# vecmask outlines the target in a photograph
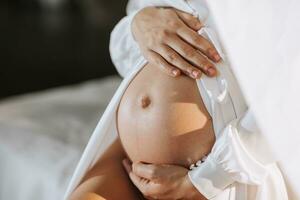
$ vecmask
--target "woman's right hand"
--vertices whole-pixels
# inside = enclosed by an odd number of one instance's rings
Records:
[[[198,34],[197,32],[202,26],[201,22],[195,17],[187,13],[171,8],[165,8],[147,7],[138,12],[134,18],[132,24],[132,31],[136,41],[137,41],[143,54],[148,61],[160,67],[163,71],[172,76],[177,77],[181,72],[195,79],[200,78],[202,72],[209,76],[215,76],[217,71],[214,65],[211,61],[216,62],[220,61],[221,58],[212,44],[203,37]]]

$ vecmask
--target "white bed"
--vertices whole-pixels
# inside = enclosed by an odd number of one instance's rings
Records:
[[[79,85],[59,88],[37,93],[25,95],[4,100],[0,104],[0,200],[61,200],[66,188],[69,180],[87,142],[111,97],[122,80],[115,76],[88,82]]]

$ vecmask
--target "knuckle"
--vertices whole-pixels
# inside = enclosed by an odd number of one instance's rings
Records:
[[[178,20],[177,21],[175,17],[175,19],[173,18],[169,18],[171,19],[167,20],[167,24],[170,28],[174,29],[172,28],[176,28],[180,26],[180,22]]]
[[[211,63],[207,62],[203,62],[201,66],[203,69],[207,70],[209,68],[213,67],[213,65]]]
[[[201,23],[197,20],[194,24],[194,26],[196,29],[200,29],[201,27]]]
[[[164,29],[165,30],[162,30],[158,33],[158,37],[160,41],[164,41],[168,39],[170,36],[170,35],[169,31]]]
[[[203,39],[199,36],[193,36],[192,40],[197,44],[202,44],[203,43]]]
[[[177,58],[177,57],[176,53],[169,53],[168,55],[168,59],[170,62],[174,62]]]
[[[176,21],[172,21],[171,23],[170,21],[170,27],[175,28],[179,27],[180,25],[180,23]]]
[[[199,66],[201,69],[205,69],[205,65],[206,66],[204,62],[199,62]]]
[[[191,67],[187,67],[186,66],[185,71],[190,74],[191,72],[192,74],[193,68]]]
[[[193,26],[197,26],[199,23],[197,18],[193,17],[191,19],[191,23]]]
[[[199,27],[201,24],[198,18],[193,16],[192,16],[191,20],[191,24],[195,27]]]
[[[194,49],[189,48],[185,48],[184,51],[185,56],[191,58],[195,57],[196,53]]]
[[[208,61],[206,61],[202,63],[204,64],[202,65],[209,67],[213,67],[213,64]]]

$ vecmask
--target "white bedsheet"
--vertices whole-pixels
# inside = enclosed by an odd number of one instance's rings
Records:
[[[0,103],[0,200],[61,200],[70,178],[86,144],[92,132],[109,101],[121,81],[120,77],[112,77],[101,80],[93,81],[75,86],[67,87],[8,99]]]

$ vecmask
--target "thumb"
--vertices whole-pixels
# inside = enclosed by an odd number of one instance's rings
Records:
[[[192,29],[196,31],[200,30],[203,25],[200,20],[196,17],[188,13],[175,9],[175,11],[180,19],[188,26]]]

